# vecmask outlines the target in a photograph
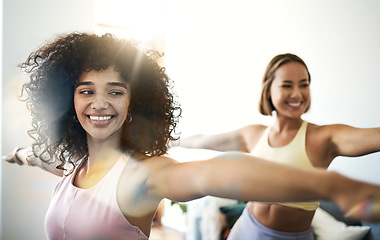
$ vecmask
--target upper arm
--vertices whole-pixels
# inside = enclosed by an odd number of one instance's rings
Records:
[[[380,128],[358,128],[346,125],[341,124],[337,124],[328,126],[326,130],[331,133],[331,144],[334,151],[337,156],[348,156],[352,157],[356,156],[360,156],[378,151],[380,150]]]
[[[158,196],[161,198],[167,198],[172,200],[182,202],[191,200],[202,197],[204,196],[200,194],[197,182],[200,177],[199,175],[201,167],[201,161],[195,161],[180,163],[172,159],[168,158],[160,159],[155,159],[158,161],[162,161],[162,163],[157,163],[157,167],[151,168],[154,169],[151,173],[147,182],[152,195]]]
[[[156,211],[159,203],[163,197],[157,190],[158,185],[154,182],[152,182],[152,176],[160,172],[159,168],[150,162],[151,159],[146,159],[141,161],[131,158],[129,158],[119,180],[117,188],[117,199],[119,207],[123,214],[132,217],[142,217]]]
[[[234,157],[224,157],[232,155],[229,153],[225,153],[211,159],[179,163],[175,162],[169,163],[158,171],[155,171],[149,178],[148,183],[151,187],[153,195],[157,195],[163,198],[167,198],[171,200],[182,202],[193,200],[209,195],[226,198],[241,199],[241,193],[240,183],[241,176],[241,169],[249,170],[235,161],[241,160],[244,153],[239,152],[235,152]]]
[[[117,197],[119,206],[122,212],[126,215],[134,217],[142,217],[155,211],[163,198],[167,198],[176,201],[182,202],[202,197],[199,193],[199,189],[196,188],[197,176],[196,171],[198,164],[193,162],[189,163],[179,163],[172,159],[167,157],[160,156],[141,161],[137,161],[132,159],[128,160],[127,164],[120,178],[117,190]]]

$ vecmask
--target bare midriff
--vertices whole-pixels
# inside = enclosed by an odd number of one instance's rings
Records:
[[[315,211],[305,211],[305,210],[288,207],[276,204],[261,203],[255,202],[248,202],[247,207],[250,212],[260,223],[269,228],[274,230],[286,232],[302,232],[307,230],[310,228],[311,224]]]

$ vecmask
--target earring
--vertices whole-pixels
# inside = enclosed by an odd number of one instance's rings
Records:
[[[128,114],[126,120],[128,123],[132,122],[133,118]]]

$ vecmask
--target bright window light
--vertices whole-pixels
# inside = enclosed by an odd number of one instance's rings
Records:
[[[165,19],[165,0],[96,0],[95,15],[95,20],[97,24],[97,28],[96,30],[99,35],[107,32],[111,32],[119,37],[126,38],[133,38],[142,42],[150,42],[161,38],[164,33]]]

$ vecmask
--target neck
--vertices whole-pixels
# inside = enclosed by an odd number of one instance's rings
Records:
[[[75,185],[85,189],[93,186],[97,183],[111,170],[122,155],[122,151],[118,147],[120,146],[117,144],[105,144],[104,141],[101,144],[97,142],[89,141],[88,144],[89,155],[87,160],[81,165],[75,178]]]
[[[102,140],[100,141],[94,140],[88,137],[87,141],[88,145],[89,161],[93,163],[100,161],[104,161],[104,159],[109,159],[111,158],[120,156],[123,152],[118,139],[109,141],[111,140],[106,141]]]
[[[276,118],[273,127],[271,128],[277,132],[282,132],[287,131],[298,130],[300,127],[303,121],[301,118],[289,118],[281,116],[276,116]]]

